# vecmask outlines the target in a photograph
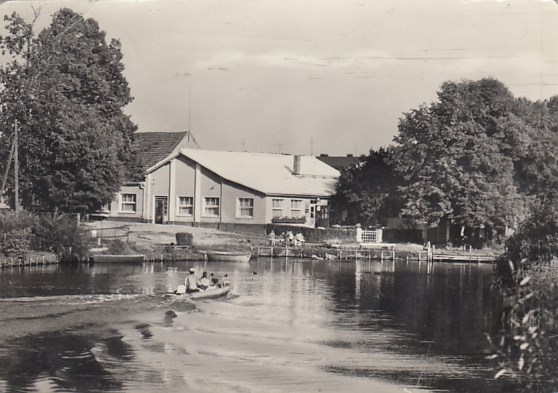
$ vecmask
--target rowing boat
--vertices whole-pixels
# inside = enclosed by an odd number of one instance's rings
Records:
[[[90,256],[92,261],[96,263],[141,263],[145,261],[145,256],[140,254],[134,255],[118,255],[100,254]]]
[[[211,299],[220,297],[224,296],[228,294],[230,290],[230,286],[226,285],[228,286],[223,286],[220,288],[211,289],[211,287],[208,289],[203,291],[195,292],[186,295],[195,300],[206,299]]]
[[[181,297],[190,299],[194,300],[209,299],[218,298],[224,296],[228,294],[230,290],[230,286],[226,283],[220,287],[209,287],[208,289],[190,293],[184,293],[185,289],[185,285],[180,285],[177,289],[176,293],[175,293],[177,297]]]
[[[238,262],[249,262],[251,256],[251,252],[229,251],[204,251],[208,261],[217,261]]]

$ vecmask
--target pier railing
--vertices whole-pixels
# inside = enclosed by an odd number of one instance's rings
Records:
[[[398,260],[426,262],[445,262],[468,263],[490,263],[495,262],[496,257],[492,255],[479,255],[472,253],[460,254],[438,253],[434,253],[430,250],[408,251],[387,250],[356,248],[332,248],[306,247],[297,247],[255,246],[254,251],[255,257],[269,257],[274,258],[278,257],[307,258],[330,260],[377,260],[381,261],[390,260],[394,261]]]

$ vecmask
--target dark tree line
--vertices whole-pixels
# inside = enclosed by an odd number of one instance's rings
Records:
[[[371,151],[367,158],[357,166],[344,169],[336,187],[336,191],[332,203],[336,207],[334,220],[344,223],[359,223],[366,226],[385,225],[388,218],[397,216],[402,206],[401,200],[398,196],[397,188],[400,183],[400,176],[395,172],[390,159],[393,150],[381,148],[377,151]]]
[[[365,165],[344,172],[339,182],[335,201],[340,204],[338,210],[347,212],[340,218],[347,221],[366,223],[374,220],[381,222],[387,215],[398,214],[433,226],[446,219],[457,225],[469,228],[488,227],[501,234],[506,227],[515,228],[525,219],[536,196],[558,184],[558,97],[536,102],[514,97],[503,83],[491,78],[476,81],[446,82],[439,88],[437,101],[405,113],[400,120],[394,146],[386,150],[371,153]]]
[[[122,55],[119,41],[114,39],[109,41],[95,20],[85,18],[66,7],[55,13],[49,26],[37,33],[33,28],[40,12],[35,12],[35,20],[28,22],[15,13],[5,17],[7,34],[0,39],[2,55],[11,59],[0,70],[0,120],[1,126],[0,147],[0,161],[2,170],[6,168],[13,139],[15,121],[19,126],[19,140],[20,188],[21,202],[24,208],[45,211],[78,212],[83,213],[92,212],[111,200],[124,180],[137,177],[138,170],[132,145],[136,127],[122,109],[133,100],[123,72]],[[13,205],[14,177],[10,172],[6,193]]]

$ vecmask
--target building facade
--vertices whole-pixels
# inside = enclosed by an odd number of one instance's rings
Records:
[[[329,226],[329,199],[334,192],[339,172],[314,157],[255,153],[210,151],[195,149],[180,149],[146,170],[145,182],[125,184],[111,205],[109,216],[113,219],[134,220],[163,224],[167,223],[214,227],[223,229],[249,225],[263,225],[274,222],[308,226]]]

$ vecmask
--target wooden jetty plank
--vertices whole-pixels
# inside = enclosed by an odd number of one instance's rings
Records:
[[[433,261],[444,261],[467,262],[496,262],[496,256],[482,255],[478,255],[470,254],[472,255],[446,254],[433,254]]]

